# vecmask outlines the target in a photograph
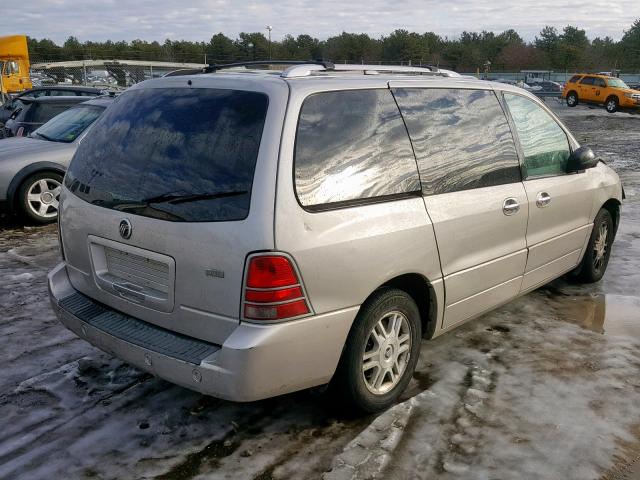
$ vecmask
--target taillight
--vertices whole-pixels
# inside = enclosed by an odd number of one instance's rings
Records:
[[[266,254],[251,257],[247,266],[244,294],[243,314],[245,319],[270,321],[281,320],[310,314],[310,309],[302,285],[291,260],[283,255]]]
[[[24,133],[24,127],[19,127],[16,133],[16,137],[22,137]]]

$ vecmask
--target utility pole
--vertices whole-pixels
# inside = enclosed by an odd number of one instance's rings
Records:
[[[271,25],[267,25],[266,28],[268,31],[269,52],[269,60],[273,59],[272,58],[272,47],[271,36],[271,32],[273,28]]]

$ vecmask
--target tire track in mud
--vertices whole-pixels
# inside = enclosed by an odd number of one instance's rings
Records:
[[[371,417],[357,418],[343,417],[325,406],[321,400],[325,398],[312,397],[307,391],[274,399],[270,399],[246,405],[241,409],[242,419],[232,422],[233,427],[221,438],[217,438],[196,451],[190,453],[164,473],[153,478],[167,480],[202,478],[238,478],[238,471],[242,471],[242,478],[262,479],[312,477],[319,476],[327,468],[336,452],[371,421]],[[238,406],[224,401],[225,407]]]
[[[500,355],[510,341],[507,337],[510,328],[499,325],[494,325],[485,329],[490,332],[478,341],[474,334],[464,340],[468,345],[470,357],[456,360],[446,366],[447,374],[413,397],[395,406],[378,416],[370,426],[352,440],[334,460],[331,471],[323,474],[323,480],[342,480],[416,478],[428,479],[451,475],[456,476],[469,470],[470,462],[482,440],[481,425],[492,422],[491,399],[500,371],[504,369]],[[478,342],[487,346],[487,335],[494,337],[490,343],[491,347],[478,349]],[[415,452],[415,445],[420,445],[420,449]]]
[[[5,434],[0,437],[0,477],[20,471],[23,465],[20,458],[29,453],[28,465],[31,470],[47,460],[45,454],[60,450],[60,444],[73,438],[65,434],[79,418],[91,413],[100,405],[106,406],[114,399],[150,379],[151,375],[139,371],[122,384],[114,386],[106,380],[102,382],[113,387],[101,392],[95,389],[87,393],[84,397],[74,399],[77,404],[63,405],[66,395],[55,392],[55,386],[73,379],[77,387],[87,386],[81,372],[78,376],[82,360],[95,361],[84,357],[31,378],[23,382],[12,392],[0,396],[0,404],[5,414],[4,422],[12,413],[16,417],[21,417],[21,412],[36,407],[41,411],[47,409],[42,417],[38,416],[31,421],[19,423],[19,432],[13,432],[10,425],[0,429]],[[7,411],[9,407],[14,407],[14,411]],[[88,424],[84,429],[92,427]]]

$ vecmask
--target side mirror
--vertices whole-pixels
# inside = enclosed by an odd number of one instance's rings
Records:
[[[582,146],[572,152],[567,162],[567,173],[582,171],[587,169],[596,167],[599,161],[590,147]]]

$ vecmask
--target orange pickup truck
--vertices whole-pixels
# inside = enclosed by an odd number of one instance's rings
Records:
[[[640,91],[631,89],[620,78],[597,74],[576,74],[565,85],[562,95],[569,107],[575,107],[580,102],[604,105],[608,113],[613,113],[622,109],[640,109]]]

